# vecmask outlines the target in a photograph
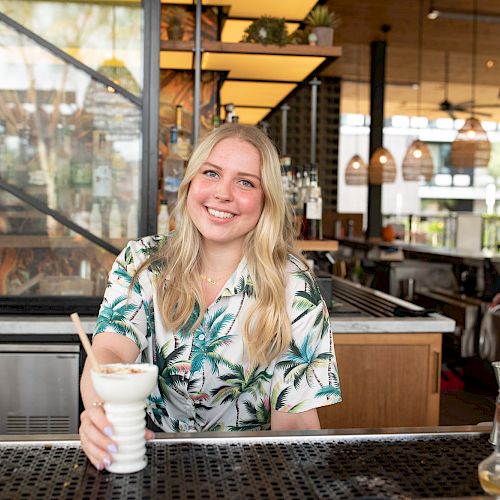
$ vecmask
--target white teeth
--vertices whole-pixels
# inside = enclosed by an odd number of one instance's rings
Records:
[[[234,217],[234,214],[219,211],[214,209],[208,208],[208,213],[216,217],[221,218],[228,219]]]

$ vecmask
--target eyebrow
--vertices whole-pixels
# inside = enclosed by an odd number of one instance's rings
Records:
[[[238,176],[251,177],[255,178],[260,181],[261,180],[260,176],[253,174],[245,172],[238,172],[237,174]],[[222,171],[223,169],[219,166],[208,161],[206,161],[205,160],[204,165],[208,165]]]

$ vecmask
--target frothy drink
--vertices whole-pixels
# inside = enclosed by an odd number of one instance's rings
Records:
[[[145,401],[157,382],[158,369],[156,365],[146,364],[110,364],[101,366],[101,372],[90,371],[94,388],[97,393],[104,401],[104,407],[107,417],[113,425],[113,434],[112,439],[116,442],[118,450],[113,456],[112,465],[105,467],[108,471],[116,473],[132,473],[143,469],[147,464],[145,441]]]

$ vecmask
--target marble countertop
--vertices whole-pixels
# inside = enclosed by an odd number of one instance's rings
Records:
[[[432,314],[429,317],[415,318],[394,317],[390,318],[375,318],[371,317],[363,318],[352,318],[344,317],[336,319],[334,314],[331,318],[331,324],[333,333],[431,333],[438,333],[453,332],[455,327],[455,321],[439,314]]]
[[[31,337],[41,337],[54,336],[58,337],[62,336],[69,337],[77,341],[79,340],[73,324],[70,318],[65,316],[38,316],[22,315],[12,316],[6,315],[0,317],[0,340],[5,336],[27,335]],[[80,316],[81,321],[85,332],[90,335],[94,330],[96,321],[96,317],[88,317]]]
[[[371,317],[355,318],[343,317],[337,318],[332,314],[331,321],[333,333],[403,333],[407,332],[424,333],[437,333],[453,331],[455,323],[452,319],[434,313],[431,317],[417,318],[403,318],[399,317],[387,318],[375,318]],[[23,337],[29,337],[29,341],[42,341],[48,337],[52,340],[62,338],[66,340],[78,342],[79,340],[71,320],[65,317],[2,316],[0,320],[0,341],[10,341]],[[85,332],[90,335],[94,330],[96,318],[82,318],[82,322]]]

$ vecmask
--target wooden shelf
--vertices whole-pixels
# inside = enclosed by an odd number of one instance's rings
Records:
[[[203,52],[242,54],[256,54],[286,56],[299,56],[318,57],[337,58],[342,55],[342,48],[339,46],[315,46],[307,45],[291,44],[283,46],[240,42],[240,43],[216,41],[212,40],[202,40],[202,48]],[[160,42],[160,50],[169,51],[186,51],[190,52],[194,50],[194,41],[187,41],[168,40]]]
[[[100,248],[95,244],[87,240],[81,236],[70,236],[52,237],[41,235],[0,235],[0,249],[3,248],[74,248],[89,247]],[[128,238],[121,238],[119,239],[105,239],[111,244],[121,249],[126,245],[129,240]]]
[[[97,246],[90,242],[79,236],[72,236],[52,237],[40,235],[0,235],[0,248],[73,248],[85,246]],[[338,242],[334,240],[296,240],[296,247],[303,251],[334,251],[338,250]],[[119,248],[123,248],[129,240],[128,238],[105,240]]]
[[[334,240],[296,240],[296,247],[303,251],[334,251],[338,250],[338,242]]]

